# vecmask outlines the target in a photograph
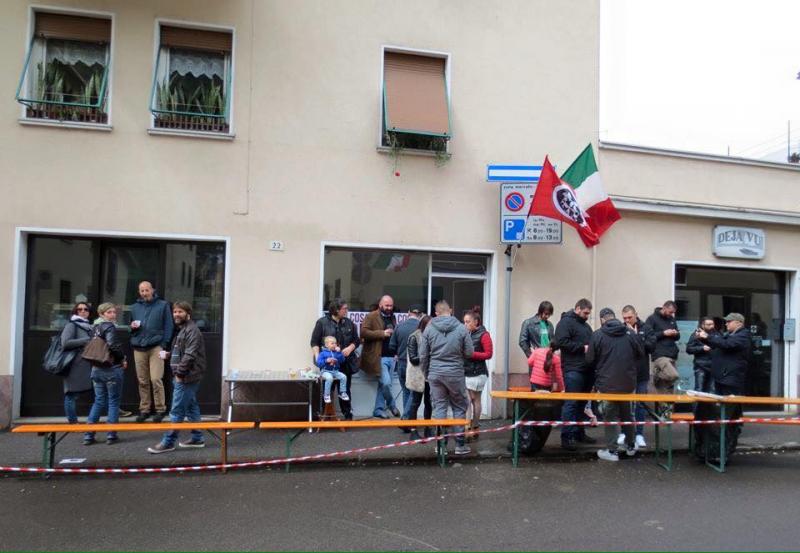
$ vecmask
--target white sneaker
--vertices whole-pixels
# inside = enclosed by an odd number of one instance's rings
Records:
[[[621,446],[625,444],[625,435],[624,433],[620,433],[617,440],[617,444]]]
[[[349,395],[348,394],[343,392],[338,396],[344,401],[350,401]]]
[[[633,457],[637,454],[638,448],[634,447],[627,447],[625,452],[628,457]]]
[[[637,435],[635,439],[635,445],[637,449],[643,449],[647,447],[647,445],[643,435]]]
[[[607,449],[602,449],[597,451],[597,455],[600,460],[610,461],[614,462],[619,461],[619,457],[617,452],[612,452]]]
[[[324,398],[324,403],[328,404],[331,403],[331,396],[329,395],[325,395]]]
[[[469,446],[465,445],[457,445],[454,451],[455,455],[465,455],[471,453],[471,450]]]

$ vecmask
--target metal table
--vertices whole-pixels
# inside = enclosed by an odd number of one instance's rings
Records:
[[[234,405],[247,406],[286,406],[303,405],[307,407],[309,421],[313,420],[313,385],[319,378],[315,373],[299,372],[295,377],[286,371],[233,370],[224,379],[228,386],[228,403],[227,422],[232,421]],[[307,401],[235,401],[235,391],[238,384],[270,384],[287,382],[305,385],[307,389]]]

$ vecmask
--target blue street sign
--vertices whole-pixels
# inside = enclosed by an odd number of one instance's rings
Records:
[[[537,165],[487,165],[487,181],[492,182],[538,182],[542,167]]]
[[[522,235],[525,229],[526,219],[522,218],[518,219],[514,218],[506,218],[503,222],[503,241],[518,241],[522,239]]]

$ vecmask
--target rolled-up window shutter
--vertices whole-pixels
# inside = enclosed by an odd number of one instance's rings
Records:
[[[35,35],[40,37],[91,42],[111,43],[111,20],[107,19],[42,12],[37,12],[35,16]]]
[[[445,59],[441,58],[391,52],[385,52],[384,59],[385,104],[388,131],[409,132],[419,132],[440,135],[450,135],[449,115],[445,76]]]
[[[228,32],[221,32],[162,25],[160,28],[160,38],[161,46],[189,49],[194,49],[212,51],[230,52],[232,49],[232,34]]]

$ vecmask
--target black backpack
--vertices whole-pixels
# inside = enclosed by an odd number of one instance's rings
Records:
[[[61,335],[58,334],[50,338],[50,344],[43,358],[43,367],[46,372],[55,375],[65,376],[68,372],[71,365],[78,353],[78,349],[64,350],[61,343]]]

